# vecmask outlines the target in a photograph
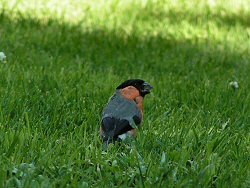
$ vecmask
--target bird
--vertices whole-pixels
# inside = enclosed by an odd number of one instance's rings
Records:
[[[106,106],[103,110],[102,114],[100,132],[100,136],[106,148],[111,143],[120,142],[124,140],[129,136],[132,138],[136,138],[137,129],[140,128],[143,120],[143,105],[144,97],[152,91],[153,86],[141,79],[129,79],[120,84],[116,89],[115,93],[113,95],[109,100]]]

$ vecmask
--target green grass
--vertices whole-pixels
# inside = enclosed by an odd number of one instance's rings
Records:
[[[191,1],[132,1],[111,0],[107,1],[73,1],[67,4],[66,1],[52,0],[35,2],[31,0],[0,0],[0,50],[7,55],[7,64],[0,63],[0,187],[158,187],[250,187],[250,181],[250,63],[250,0],[228,1]],[[98,134],[101,112],[117,85],[128,78],[142,78],[154,86],[153,93],[145,98],[145,119],[137,140],[131,144],[111,147],[108,152],[104,152]],[[229,81],[238,81],[239,89],[234,89],[229,86]]]

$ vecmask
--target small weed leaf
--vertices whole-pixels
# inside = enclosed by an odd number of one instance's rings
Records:
[[[164,164],[166,160],[166,155],[164,151],[162,154],[162,155],[160,163],[163,164]]]
[[[222,130],[226,130],[225,129],[228,125],[230,121],[230,117],[226,122],[222,124]]]

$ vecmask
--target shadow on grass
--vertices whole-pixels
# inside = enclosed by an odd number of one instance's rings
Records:
[[[97,139],[86,138],[82,139],[82,134],[77,135],[82,142],[74,142],[75,136],[71,141],[73,131],[77,133],[87,131],[94,135],[98,132],[99,122],[97,117],[105,102],[102,95],[104,88],[97,90],[98,95],[91,95],[91,92],[84,92],[85,88],[78,85],[78,79],[96,79],[92,82],[98,85],[98,81],[104,81],[110,72],[120,81],[129,77],[141,77],[150,82],[152,80],[160,89],[153,91],[159,95],[160,100],[154,99],[151,109],[152,117],[156,118],[168,108],[184,109],[179,115],[186,114],[181,117],[175,116],[177,120],[173,126],[186,126],[182,123],[183,119],[196,119],[195,113],[190,117],[189,109],[183,103],[200,106],[199,113],[204,113],[204,125],[215,126],[208,124],[216,122],[212,119],[228,119],[232,122],[234,117],[229,115],[238,116],[235,112],[244,107],[245,99],[239,102],[228,95],[221,94],[221,98],[212,95],[216,91],[208,90],[212,87],[195,88],[196,93],[192,93],[197,83],[210,78],[215,82],[226,78],[232,70],[239,69],[243,79],[249,72],[241,63],[246,61],[240,52],[231,48],[230,44],[217,42],[210,39],[187,39],[177,40],[172,36],[151,36],[143,37],[133,34],[129,35],[113,30],[109,31],[98,28],[91,28],[83,30],[79,27],[60,23],[54,19],[47,22],[21,18],[15,22],[3,14],[0,17],[1,51],[5,50],[10,65],[7,73],[0,75],[0,89],[8,87],[1,78],[18,75],[18,86],[27,83],[28,87],[12,87],[6,94],[5,99],[1,100],[2,106],[8,110],[3,110],[1,124],[11,126],[15,125],[19,128],[31,125],[33,130],[38,131],[34,128],[43,126],[44,132],[41,137],[47,145],[39,147],[45,147],[45,151],[50,151],[46,158],[39,159],[41,152],[37,150],[37,154],[32,154],[29,147],[21,148],[23,153],[17,153],[22,160],[27,154],[31,160],[33,156],[38,156],[38,160],[44,160],[49,159],[52,163],[56,159],[65,162],[56,156],[67,155],[72,155],[68,152],[63,154],[62,147],[69,151],[74,151],[75,158],[79,159],[77,151],[82,152],[86,149],[76,148],[86,141],[91,147]],[[151,152],[152,146],[161,153],[162,149],[161,143],[157,144],[152,133],[152,141],[149,141],[146,148]],[[60,144],[57,152],[48,144],[58,137]],[[220,116],[210,117],[209,109],[225,113]],[[74,76],[72,81],[65,83],[61,77],[67,77],[67,72],[71,72],[70,76]],[[45,77],[41,81],[33,82],[29,75]],[[163,126],[166,116],[166,112],[158,124]],[[76,130],[74,125],[80,125],[85,122],[86,128],[82,127]],[[171,105],[165,104],[167,100],[178,101]],[[70,170],[69,179],[62,182],[71,182],[72,173]],[[89,149],[91,155],[95,156],[95,149]],[[245,120],[242,116],[238,124],[243,124]],[[51,88],[41,89],[44,85],[51,85]],[[5,123],[2,119],[10,119],[14,121]],[[110,83],[106,84],[114,85],[115,80],[109,79]],[[165,100],[165,97],[168,93],[172,98]],[[69,141],[64,139],[61,135],[70,137]],[[53,88],[58,87],[59,92],[53,92]],[[64,124],[66,128],[62,133],[58,130],[62,129]],[[88,88],[93,89],[94,85],[89,84]],[[34,139],[41,139],[36,134]],[[22,122],[23,112],[26,116]],[[149,109],[145,109],[146,113],[150,113]],[[21,91],[26,94],[16,94]],[[175,90],[175,95],[169,93]],[[108,90],[105,100],[110,93]],[[55,135],[51,140],[50,134]],[[47,98],[47,94],[54,96]],[[99,74],[96,77],[90,74]],[[180,140],[177,133],[176,139]],[[78,66],[82,63],[86,66]],[[88,67],[88,71],[82,70]],[[208,108],[204,105],[212,105]],[[58,174],[52,177],[58,178]],[[90,182],[98,178],[94,177]],[[227,108],[237,106],[238,108]],[[74,75],[80,73],[78,77]],[[6,111],[7,116],[3,116]],[[32,136],[28,139],[33,140]]]
[[[142,37],[134,34],[129,35],[113,30],[109,31],[101,29],[90,28],[84,30],[77,26],[72,26],[53,20],[46,22],[30,19],[21,18],[14,22],[2,13],[0,19],[0,23],[3,27],[0,28],[1,36],[1,48],[5,50],[12,61],[21,62],[27,65],[47,65],[74,66],[74,62],[83,63],[87,63],[93,71],[100,72],[111,69],[120,76],[136,75],[145,76],[145,74],[154,75],[154,74],[163,75],[167,72],[175,73],[186,74],[197,65],[206,65],[202,68],[212,69],[210,66],[228,68],[232,68],[239,65],[239,61],[244,61],[240,53],[231,50],[230,45],[226,43],[218,44],[211,39],[187,39],[177,40],[172,36],[163,37],[159,35],[155,36]],[[235,22],[238,22],[238,18],[236,18]],[[246,24],[243,20],[241,24]],[[23,58],[19,57],[21,53]]]

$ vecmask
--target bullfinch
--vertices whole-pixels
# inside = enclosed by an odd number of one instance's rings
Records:
[[[140,127],[143,120],[143,101],[145,96],[150,93],[153,88],[150,84],[140,79],[131,79],[124,82],[117,87],[115,92],[104,109],[102,115],[100,131],[100,136],[106,147],[110,143],[115,143],[116,141],[120,141],[124,140],[128,136],[135,138],[137,129]]]

